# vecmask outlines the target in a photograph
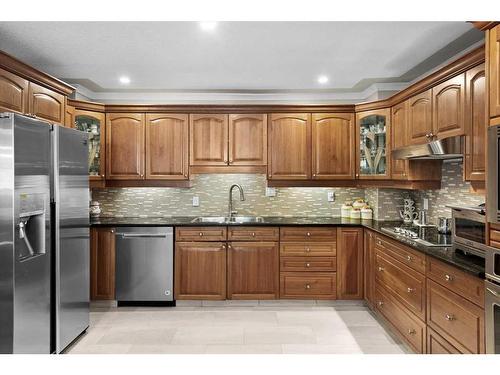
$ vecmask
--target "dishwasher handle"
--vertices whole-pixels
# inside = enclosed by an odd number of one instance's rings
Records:
[[[128,238],[168,238],[169,236],[169,234],[157,234],[137,233],[116,233],[116,236],[120,236],[125,239]]]

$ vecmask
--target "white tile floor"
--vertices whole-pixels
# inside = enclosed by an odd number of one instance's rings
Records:
[[[358,354],[362,353],[403,354],[408,352],[399,340],[388,334],[367,308],[361,302],[327,301],[240,301],[214,302],[179,301],[176,308],[136,307],[92,307],[89,331],[68,349],[66,353],[109,354],[129,353],[220,354],[246,353],[251,354],[314,354]]]

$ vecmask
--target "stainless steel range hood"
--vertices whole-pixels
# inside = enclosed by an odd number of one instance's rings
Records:
[[[419,145],[413,145],[399,148],[392,151],[392,155],[393,159],[405,160],[409,159],[413,160],[424,159],[438,160],[453,159],[463,159],[464,141],[464,136],[456,136],[437,140],[435,140],[425,144]]]

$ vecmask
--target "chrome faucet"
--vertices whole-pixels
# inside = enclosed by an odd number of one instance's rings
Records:
[[[234,184],[230,187],[229,191],[229,195],[228,214],[228,220],[231,220],[233,216],[233,215],[237,213],[237,211],[233,211],[233,205],[232,194],[233,188],[237,187],[239,189],[240,197],[240,201],[245,201],[245,198],[244,193],[242,187],[238,184]]]

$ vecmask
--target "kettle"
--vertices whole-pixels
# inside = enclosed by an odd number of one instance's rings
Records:
[[[451,232],[451,220],[453,219],[446,217],[439,217],[438,220],[438,233],[443,234],[450,234]]]

